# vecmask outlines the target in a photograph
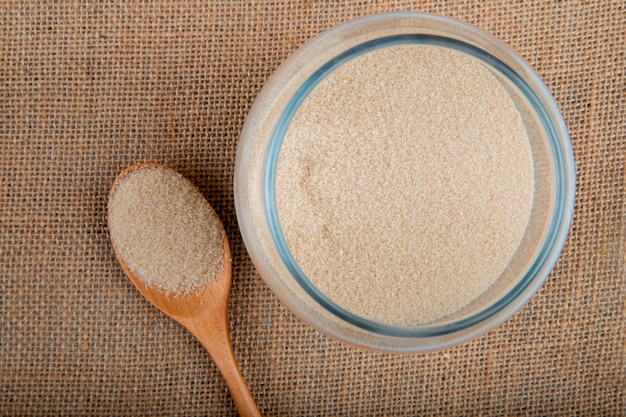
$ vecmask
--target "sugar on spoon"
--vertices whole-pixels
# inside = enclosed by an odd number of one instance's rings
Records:
[[[223,376],[240,415],[245,416],[257,416],[261,415],[238,368],[231,343],[228,325],[228,301],[232,275],[230,246],[222,224],[214,210],[194,185],[173,169],[155,164],[138,164],[123,171],[116,179],[110,192],[108,210],[108,223],[113,249],[123,269],[140,293],[157,308],[189,330],[209,352]]]

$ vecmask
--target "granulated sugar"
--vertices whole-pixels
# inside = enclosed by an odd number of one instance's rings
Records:
[[[533,198],[533,167],[529,140],[516,107],[498,80],[478,61],[456,51],[431,46],[405,45],[376,50],[355,58],[334,70],[309,94],[294,117],[284,139],[277,166],[276,195],[279,220],[290,251],[309,280],[335,303],[357,314],[381,322],[399,325],[412,325],[430,322],[455,312],[485,292],[503,270],[519,245],[527,225]]]
[[[133,274],[149,287],[154,287],[166,293],[182,295],[199,290],[216,279],[222,270],[225,253],[224,245],[225,233],[218,217],[212,208],[197,189],[178,173],[158,167],[144,166],[131,172],[119,182],[109,202],[109,225],[111,236],[119,254]]]

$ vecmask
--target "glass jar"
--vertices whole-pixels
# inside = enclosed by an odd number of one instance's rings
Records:
[[[575,192],[575,172],[573,154],[567,130],[556,103],[546,87],[532,69],[505,44],[478,29],[458,21],[438,16],[414,13],[386,13],[357,19],[338,26],[311,40],[295,52],[275,71],[258,96],[247,117],[237,149],[234,184],[237,218],[246,247],[260,275],[280,300],[299,317],[323,333],[347,343],[375,350],[395,352],[426,352],[465,342],[500,324],[520,308],[540,287],[552,269],[563,247],[571,223]],[[372,50],[402,44],[428,45],[452,49],[478,60],[500,81],[520,113],[529,138],[534,166],[534,194],[529,222],[519,247],[502,273],[488,290],[459,311],[428,324],[415,326],[398,326],[381,323],[362,317],[339,306],[317,289],[298,267],[284,241],[276,213],[274,184],[281,143],[292,117],[309,92],[328,74],[347,61]]]

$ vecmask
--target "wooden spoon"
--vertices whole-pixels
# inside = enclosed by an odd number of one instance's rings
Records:
[[[232,278],[231,257],[229,243],[225,233],[223,242],[225,251],[223,267],[219,277],[199,291],[182,296],[174,295],[168,295],[155,288],[147,287],[144,282],[131,272],[126,262],[121,255],[115,243],[115,236],[111,232],[111,240],[114,251],[123,269],[140,293],[157,308],[189,330],[201,343],[212,357],[223,376],[237,408],[241,416],[261,416],[259,411],[239,370],[234,354],[231,343],[228,325],[228,300]],[[163,169],[175,173],[175,171],[165,167],[153,164],[139,164],[125,170],[117,178],[112,187],[109,201],[113,198],[119,184],[132,172],[143,167],[149,167]],[[111,214],[109,210],[109,225]]]

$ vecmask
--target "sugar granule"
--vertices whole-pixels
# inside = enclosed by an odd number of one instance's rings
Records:
[[[375,50],[344,63],[323,79],[310,93],[295,114],[288,129],[279,156],[276,177],[277,214],[289,249],[308,279],[330,299],[350,311],[379,322],[398,325],[415,325],[431,322],[461,309],[490,287],[504,269],[522,239],[530,214],[533,199],[534,175],[530,143],[517,108],[499,81],[478,61],[459,52],[434,46],[404,45]]]
[[[168,294],[184,295],[199,290],[216,279],[222,270],[225,253],[224,245],[225,233],[217,215],[199,191],[188,181],[176,172],[160,168],[148,166],[134,170],[120,181],[109,202],[109,227],[112,238],[118,252],[132,273],[149,287],[154,287]]]

